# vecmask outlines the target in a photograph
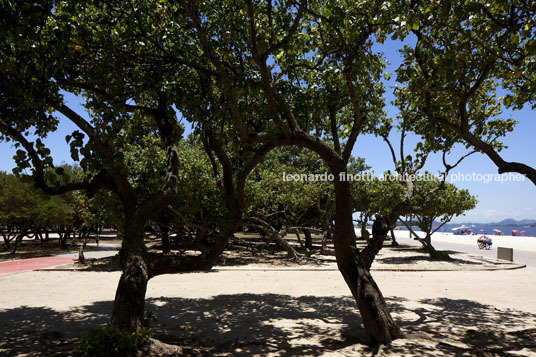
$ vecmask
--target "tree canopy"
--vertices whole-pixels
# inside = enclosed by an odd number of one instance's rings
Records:
[[[360,311],[371,343],[389,343],[403,334],[390,314],[380,291],[368,268],[399,216],[418,210],[423,218],[440,213],[453,214],[451,198],[472,201],[466,194],[460,198],[447,186],[445,196],[435,195],[444,185],[428,189],[406,179],[402,184],[374,181],[355,186],[339,177],[364,163],[351,158],[359,136],[370,132],[386,140],[395,126],[385,113],[384,58],[373,47],[389,36],[395,39],[417,38],[402,51],[403,62],[398,70],[395,103],[400,112],[402,136],[411,131],[422,137],[414,156],[396,157],[394,147],[389,143],[397,174],[416,173],[423,168],[427,155],[437,150],[447,153],[458,142],[488,155],[502,172],[512,171],[524,173],[536,183],[536,171],[524,164],[504,161],[498,154],[504,147],[501,138],[514,129],[515,121],[501,116],[501,102],[514,108],[534,101],[534,4],[524,1],[490,3],[485,1],[410,3],[391,1],[204,1],[86,1],[3,2],[0,23],[0,139],[14,142],[18,175],[29,173],[38,188],[53,195],[82,190],[89,200],[113,196],[116,221],[123,237],[120,259],[122,270],[111,321],[116,329],[136,330],[142,325],[146,282],[156,275],[211,268],[242,221],[244,212],[257,216],[285,210],[285,225],[296,219],[318,220],[318,213],[310,210],[318,196],[333,195],[334,246],[338,265]],[[191,254],[148,251],[144,244],[144,227],[152,221],[165,231],[175,225],[195,236],[206,237],[207,225],[213,234]],[[73,177],[53,160],[54,155],[42,140],[57,127],[60,120],[69,120],[78,127],[65,138],[74,161],[80,166],[81,174]],[[297,172],[321,167],[335,176],[331,187],[282,182],[275,169]],[[374,213],[373,238],[363,251],[356,248],[352,216],[356,210]],[[84,99],[83,108],[72,106],[66,99],[68,94]],[[185,124],[194,128],[190,139],[183,138]],[[510,92],[503,98],[495,98],[500,87]],[[309,150],[291,156],[292,150]]]

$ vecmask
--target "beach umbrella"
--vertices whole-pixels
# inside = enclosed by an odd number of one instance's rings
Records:
[[[502,233],[502,231],[498,229],[493,229],[494,232]]]
[[[512,230],[512,233],[517,233],[520,231],[516,230]]]
[[[523,231],[519,232],[523,234],[527,232],[524,230]]]
[[[459,226],[461,227],[452,228],[453,231],[458,230],[465,229],[469,227],[463,226]]]

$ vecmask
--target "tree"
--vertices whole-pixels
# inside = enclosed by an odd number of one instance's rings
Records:
[[[454,185],[447,183],[442,184],[439,179],[436,180],[416,181],[421,193],[414,198],[415,204],[420,207],[424,206],[426,209],[415,215],[417,219],[416,225],[426,234],[424,238],[419,237],[413,230],[411,226],[404,222],[413,237],[419,241],[432,258],[437,258],[446,257],[444,253],[440,254],[434,248],[431,241],[431,235],[440,229],[454,217],[462,215],[464,212],[475,208],[477,201],[475,197],[470,195],[469,191],[464,189],[458,189]],[[429,201],[423,206],[423,198]],[[441,185],[445,186],[440,190],[435,189]],[[428,197],[428,192],[434,193]],[[431,177],[431,175],[426,176]]]
[[[401,36],[412,33],[417,39],[414,46],[406,46],[404,50],[404,62],[397,72],[397,80],[405,87],[398,91],[398,100],[417,111],[410,129],[423,135],[439,150],[450,147],[456,143],[463,143],[488,156],[497,167],[499,173],[516,172],[524,175],[536,184],[536,169],[522,163],[505,161],[500,154],[505,147],[500,139],[515,128],[515,120],[502,116],[502,102],[506,107],[519,108],[526,104],[534,104],[536,49],[535,28],[536,8],[532,2],[522,1],[494,2],[480,1],[454,2],[448,1],[435,4],[422,3],[411,9],[399,19],[407,25],[401,26],[397,34]],[[497,90],[504,90],[507,95],[497,97]]]
[[[298,237],[303,232],[306,238],[305,248],[312,249],[310,232],[329,228],[325,222],[333,220],[333,213],[331,209],[322,209],[328,206],[333,208],[332,185],[327,179],[328,170],[314,153],[298,148],[278,148],[270,153],[262,163],[257,166],[248,179],[246,191],[248,209],[245,220],[245,224],[257,229],[261,235],[275,241],[279,245],[287,251],[289,258],[300,259],[301,255],[284,239],[287,234],[296,233]]]
[[[349,183],[339,178],[345,173],[357,136],[373,127],[382,113],[383,102],[380,78],[382,67],[382,59],[370,50],[372,35],[383,35],[382,27],[391,15],[389,6],[372,1],[365,6],[340,2],[300,2],[284,2],[275,7],[271,2],[255,3],[247,1],[234,4],[205,3],[199,4],[183,3],[179,10],[186,15],[185,21],[191,28],[197,51],[203,56],[217,80],[215,84],[224,95],[225,105],[230,108],[230,122],[250,146],[261,144],[277,146],[297,145],[313,151],[321,157],[334,176],[335,206],[335,251],[340,270],[356,301],[372,344],[389,342],[403,335],[389,313],[384,300],[354,244],[355,240],[352,219],[351,189]],[[265,128],[258,128],[259,118],[267,118]],[[211,103],[211,107],[222,105],[219,101]]]
[[[15,177],[2,172],[0,175],[0,223],[4,244],[6,250],[11,248],[11,242],[15,239],[15,246],[12,252],[14,254],[19,243],[31,228],[36,214],[39,214],[35,210],[35,204],[39,204],[40,199],[44,199],[43,195],[36,194],[36,190],[32,190],[31,184],[25,184]]]
[[[334,246],[339,268],[356,302],[372,344],[387,344],[403,335],[388,311],[385,300],[369,272],[371,262],[398,216],[409,209],[414,186],[410,181],[402,203],[375,219],[371,243],[362,252],[356,248],[352,217],[354,211],[351,184],[344,179],[357,138],[361,134],[375,131],[382,122],[384,101],[381,78],[384,62],[372,49],[372,43],[391,33],[399,15],[396,2],[367,1],[365,5],[338,1],[283,1],[275,5],[270,1],[255,3],[249,0],[234,2],[153,2],[138,0],[133,3],[111,2],[56,2],[8,4],[1,23],[0,132],[21,147],[16,156],[18,172],[29,171],[40,188],[53,195],[82,189],[90,199],[99,191],[112,191],[120,203],[122,220],[120,230],[123,240],[120,256],[122,272],[114,304],[112,323],[118,329],[134,330],[142,324],[145,292],[148,280],[156,275],[210,268],[240,223],[246,205],[244,192],[248,175],[270,151],[282,146],[295,146],[307,149],[319,156],[334,178],[335,208]],[[224,222],[196,255],[164,254],[146,251],[143,228],[152,220],[166,224],[155,215],[181,202],[181,194],[190,192],[189,181],[181,182],[181,163],[182,117],[195,125],[194,134],[205,150],[224,205]],[[58,120],[53,111],[73,122],[79,128],[66,138],[74,160],[78,162],[84,175],[78,180],[70,180],[53,162],[50,151],[40,140],[56,128]],[[65,93],[83,97],[88,115],[75,111],[64,98]],[[157,167],[153,173],[147,164],[137,167],[138,153],[157,154],[153,163]],[[38,139],[30,140],[30,130]]]
[[[2,36],[0,129],[5,139],[14,141],[22,149],[17,152],[18,173],[27,168],[39,188],[51,194],[59,194],[76,190],[84,190],[90,199],[100,190],[112,191],[118,198],[122,210],[121,235],[123,239],[120,260],[123,272],[118,285],[112,316],[112,324],[119,329],[135,330],[142,325],[144,317],[144,299],[147,280],[159,274],[210,268],[239,223],[241,214],[240,183],[246,181],[229,169],[229,161],[221,162],[227,219],[216,240],[198,256],[162,255],[147,251],[143,244],[144,226],[154,214],[176,201],[179,176],[178,146],[182,133],[174,108],[181,108],[189,98],[184,81],[191,80],[189,69],[175,63],[168,65],[165,61],[140,64],[140,59],[145,57],[139,30],[152,29],[151,35],[163,30],[150,27],[153,17],[143,17],[143,24],[137,16],[140,12],[157,13],[162,17],[162,5],[140,2],[139,10],[126,9],[128,16],[122,16],[121,4],[76,4],[67,2],[49,3],[38,4],[7,4],[6,12],[9,16],[2,17]],[[143,122],[166,154],[164,180],[159,190],[148,194],[130,181],[130,172],[124,152],[125,145],[132,144],[127,128],[136,126],[141,127]],[[66,138],[70,146],[73,159],[78,162],[84,174],[81,180],[62,184],[61,178],[69,179],[54,165],[50,151],[39,139],[56,128],[58,119],[49,113],[56,111],[79,128]],[[67,104],[63,96],[65,92],[84,96],[89,117],[77,112]],[[33,143],[26,135],[31,129],[38,138]],[[177,36],[177,44],[188,43]]]
[[[15,254],[23,238],[32,234],[43,241],[42,234],[54,231],[60,234],[60,243],[64,248],[68,237],[65,233],[73,229],[73,206],[66,195],[58,196],[50,196],[35,188],[31,180],[26,180],[1,172],[0,177],[0,232],[3,236],[5,249],[10,249],[12,240],[14,243],[11,254]]]
[[[19,175],[26,169],[33,177],[38,187],[51,194],[82,190],[90,199],[100,191],[111,191],[120,203],[122,221],[119,230],[122,240],[120,255],[122,274],[117,288],[111,322],[115,328],[133,331],[142,325],[144,317],[144,298],[148,280],[156,275],[210,269],[239,225],[244,208],[244,186],[249,173],[275,145],[271,143],[247,146],[240,136],[243,132],[227,121],[228,108],[218,105],[207,105],[213,97],[221,105],[220,92],[213,89],[208,77],[214,75],[214,71],[204,67],[203,57],[193,48],[190,30],[174,4],[138,1],[136,5],[112,2],[104,4],[91,2],[82,3],[60,2],[38,4],[7,4],[6,11],[10,16],[2,17],[2,40],[0,108],[0,130],[5,140],[11,140],[21,148],[16,157]],[[160,254],[147,250],[144,244],[144,228],[157,213],[180,201],[181,173],[179,153],[183,130],[179,118],[186,118],[196,124],[195,132],[206,151],[223,199],[225,222],[196,254]],[[83,175],[80,180],[72,181],[54,165],[50,151],[40,139],[58,126],[57,114],[73,122],[79,128],[66,137],[73,160],[79,163]],[[155,175],[140,175],[128,157],[129,145],[153,145],[135,137],[141,131],[156,140],[165,157]],[[87,115],[70,107],[64,97],[65,93],[84,98]],[[32,142],[28,135],[30,130],[39,138]],[[260,115],[256,120],[258,124],[264,123]],[[156,190],[154,182],[162,184]],[[133,181],[140,176],[142,182]]]

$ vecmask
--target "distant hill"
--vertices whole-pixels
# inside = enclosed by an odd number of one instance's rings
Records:
[[[499,222],[488,223],[487,225],[502,226],[524,226],[528,225],[532,226],[536,226],[536,219],[529,219],[517,220],[510,218],[499,221]]]
[[[466,222],[460,223],[450,223],[446,226],[452,227],[450,226],[465,226],[470,227],[471,225],[490,226],[516,227],[527,226],[536,227],[536,219],[527,219],[517,220],[510,218],[508,218],[497,222],[485,223]]]
[[[470,227],[474,225],[484,226],[503,227],[520,227],[525,226],[536,227],[536,219],[528,219],[516,220],[512,218],[508,218],[497,222],[485,223],[466,222],[460,223],[453,223],[451,222],[447,223],[445,227],[448,228],[462,226]],[[439,226],[442,223],[434,220],[433,225],[435,227]],[[399,220],[396,225],[403,227],[403,223]],[[413,221],[413,226],[416,226],[418,222],[416,218]],[[372,225],[372,223],[369,224]]]

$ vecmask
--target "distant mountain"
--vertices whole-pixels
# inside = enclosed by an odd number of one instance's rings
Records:
[[[536,219],[529,219],[517,220],[510,218],[506,219],[505,219],[498,222],[489,223],[486,225],[501,226],[525,226],[529,225],[532,226],[536,226]]]
[[[536,227],[536,219],[527,219],[517,220],[510,218],[508,218],[497,222],[485,223],[466,222],[460,223],[449,223],[448,225],[449,227],[454,225],[459,226],[465,226],[470,227],[471,225],[490,226],[506,226],[510,227],[510,226],[514,227],[529,226]]]

